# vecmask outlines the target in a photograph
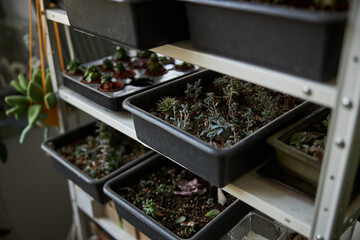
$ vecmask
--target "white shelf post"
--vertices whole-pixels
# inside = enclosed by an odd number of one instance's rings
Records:
[[[332,113],[329,131],[326,143],[326,150],[322,166],[315,205],[315,213],[313,226],[311,234],[312,239],[323,240],[338,239],[345,227],[353,223],[358,215],[358,211],[348,219],[344,219],[345,214],[348,207],[354,181],[358,166],[360,153],[360,149],[359,145],[360,141],[360,1],[351,1],[351,10],[346,28],[338,79],[338,96],[337,103]]]

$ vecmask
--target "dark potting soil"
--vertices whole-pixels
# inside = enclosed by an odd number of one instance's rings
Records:
[[[129,162],[138,158],[148,151],[143,145],[120,133],[114,129],[102,123],[98,123],[98,126],[95,132],[86,137],[83,137],[75,140],[66,146],[60,148],[55,150],[64,158],[75,165],[91,177],[95,179],[100,179],[104,177]]]
[[[200,80],[192,84],[188,84],[186,89],[179,89],[179,95],[163,98],[153,105],[148,111],[152,114],[218,148],[226,148],[235,144],[245,137],[250,135],[268,123],[300,104],[302,100],[246,82],[226,76],[215,79],[212,83],[202,84]]]
[[[195,234],[208,223],[218,214],[225,209],[235,201],[234,197],[224,192],[224,195],[227,199],[224,205],[218,204],[218,188],[210,183],[200,178],[179,166],[173,164],[170,166],[162,167],[161,169],[145,176],[136,183],[117,190],[121,196],[171,231],[180,237],[185,238],[189,238]]]

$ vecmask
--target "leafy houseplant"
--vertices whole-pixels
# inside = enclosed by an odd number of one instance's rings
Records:
[[[11,109],[7,110],[6,115],[15,115],[15,119],[18,119],[27,114],[28,118],[28,124],[22,132],[19,142],[23,144],[29,132],[36,124],[45,128],[45,133],[47,134],[50,126],[55,126],[58,124],[57,119],[57,115],[55,106],[56,104],[56,97],[54,93],[53,94],[51,79],[49,70],[46,74],[45,85],[43,85],[43,82],[40,69],[34,69],[32,76],[32,81],[28,82],[22,74],[18,75],[18,80],[13,80],[11,83],[20,95],[7,96],[5,100],[8,105],[12,107]]]
[[[104,188],[106,194],[114,200],[119,215],[129,221],[137,228],[153,239],[219,239],[228,230],[241,219],[242,215],[248,212],[249,208],[231,196],[220,189],[164,158],[158,155],[156,155],[140,164],[129,171],[108,182]]]
[[[105,182],[117,174],[142,161],[145,157],[149,155],[148,150],[140,144],[106,125],[103,123],[99,122],[89,124],[85,126],[74,130],[61,136],[51,139],[42,144],[42,148],[52,156],[55,167],[61,172],[81,187],[99,202],[104,202],[106,199],[102,191],[102,187]]]
[[[230,77],[225,77],[218,73],[207,71],[202,72],[175,81],[129,98],[123,104],[124,108],[132,112],[137,136],[141,141],[174,160],[185,166],[198,175],[218,186],[223,186],[251,169],[261,162],[272,156],[271,149],[265,143],[265,139],[287,122],[300,115],[306,106],[294,107],[302,102],[301,101],[286,95],[259,87]],[[203,168],[205,163],[209,167]],[[180,149],[189,149],[186,152]]]

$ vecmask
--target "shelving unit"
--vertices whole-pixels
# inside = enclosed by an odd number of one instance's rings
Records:
[[[321,83],[239,61],[230,59],[199,51],[193,48],[188,41],[184,41],[151,49],[152,51],[186,61],[216,71],[226,74],[309,101],[332,108],[331,126],[326,147],[326,151],[321,172],[317,195],[315,202],[262,177],[258,176],[254,170],[246,174],[225,187],[224,190],[291,229],[296,231],[309,238],[320,240],[337,238],[342,232],[360,216],[360,194],[355,199],[352,203],[348,204],[353,181],[360,154],[360,150],[355,145],[360,139],[360,70],[360,5],[359,1],[352,1],[353,5],[350,13],[338,77],[337,81],[334,80],[330,83]],[[112,112],[88,100],[64,86],[59,86],[58,95],[61,100],[67,102],[122,132],[132,138],[137,140],[132,117],[129,113],[121,112]],[[65,11],[60,9],[46,9],[46,19],[67,25],[70,25]],[[60,83],[61,75],[54,56],[54,64],[50,64],[50,70],[52,74],[53,85]],[[51,56],[53,43],[49,35],[48,51]],[[47,33],[52,35],[50,24]],[[74,203],[75,208],[80,207]]]

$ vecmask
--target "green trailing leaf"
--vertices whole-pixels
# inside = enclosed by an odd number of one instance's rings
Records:
[[[0,160],[5,164],[7,161],[8,154],[6,145],[1,141],[0,142]]]
[[[49,109],[53,107],[56,103],[56,97],[54,93],[52,92],[48,92],[45,96],[45,105],[47,109]]]
[[[24,142],[28,134],[32,128],[34,126],[30,125],[27,125],[23,130],[20,137],[19,142],[21,144]]]
[[[220,212],[220,211],[216,209],[214,209],[210,210],[209,212],[207,212],[205,216],[208,217],[212,217],[217,216]]]
[[[6,114],[7,116],[12,115],[16,115],[20,116],[20,117],[24,115],[25,112],[26,114],[26,111],[28,107],[29,106],[23,105],[17,105],[15,106],[10,109],[6,111]]]
[[[35,68],[37,69],[34,69],[32,77],[32,82],[34,82],[41,86],[42,86],[42,77],[41,70],[39,68]]]
[[[29,82],[27,81],[24,75],[20,74],[19,73],[18,78],[19,84],[21,88],[25,91],[27,91],[28,86]]]
[[[187,219],[186,218],[185,216],[181,216],[179,217],[175,220],[175,224],[178,224],[183,222]]]
[[[31,82],[30,82],[27,93],[28,97],[34,102],[39,103],[43,103],[44,98],[43,93],[42,87],[34,81],[33,81]]]
[[[27,93],[27,91],[23,89],[22,88],[19,83],[15,80],[12,80],[10,84],[20,93],[26,95]]]
[[[28,124],[32,126],[33,125],[35,124],[38,119],[39,116],[41,112],[42,105],[40,104],[34,104],[36,105],[32,105],[29,109],[28,114]]]
[[[50,72],[47,72],[45,81],[46,87],[47,94],[48,93],[53,92],[53,90],[52,85]]]
[[[7,96],[5,97],[5,101],[9,106],[22,105],[29,105],[30,103],[29,98],[25,96],[19,95],[13,95],[11,96]]]
[[[44,141],[48,140],[48,139],[50,135],[50,129],[51,128],[48,127],[44,128],[44,132],[43,135]]]

